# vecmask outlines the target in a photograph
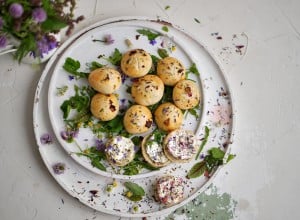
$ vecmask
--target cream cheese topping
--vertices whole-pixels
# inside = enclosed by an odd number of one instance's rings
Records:
[[[168,158],[164,155],[162,144],[158,143],[159,142],[154,141],[154,137],[152,136],[148,138],[146,144],[146,152],[149,157],[153,162],[158,163],[164,163],[168,162]]]
[[[157,185],[156,191],[158,199],[160,200],[160,202],[166,205],[170,205],[175,204],[181,201],[183,197],[184,193],[183,179],[179,177],[167,176],[165,176],[158,180]]]
[[[167,144],[166,148],[171,155],[175,158],[178,159],[187,160],[193,157],[197,152],[198,146],[197,148],[196,139],[194,135],[191,131],[183,130],[178,130],[174,131],[174,134],[169,137],[168,136]]]
[[[114,163],[116,165],[125,165],[130,162],[133,158],[135,153],[134,150],[134,145],[131,139],[125,137],[119,136],[115,136],[117,137],[113,137],[107,144],[106,149],[106,154],[110,161]]]

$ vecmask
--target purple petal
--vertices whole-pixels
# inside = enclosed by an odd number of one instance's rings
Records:
[[[10,5],[9,10],[9,14],[14,18],[20,18],[22,15],[24,11],[23,6],[20,4],[18,3],[14,3]]]
[[[52,166],[52,167],[55,174],[63,174],[65,170],[65,164],[63,163],[57,163]]]
[[[104,151],[105,149],[105,144],[103,140],[97,139],[96,140],[96,149],[99,151]]]
[[[40,138],[41,144],[50,144],[54,141],[53,140],[51,135],[47,133],[43,134]]]
[[[150,40],[149,42],[151,45],[155,45],[157,43],[155,39],[154,40]]]
[[[68,77],[71,82],[75,77],[71,75],[68,76]]]
[[[0,35],[0,48],[2,48],[6,47],[7,43],[7,39],[6,36],[2,35]]]
[[[32,13],[33,20],[38,23],[42,23],[43,22],[47,19],[47,15],[44,9],[42,8],[35,8]]]
[[[114,38],[113,40],[112,35],[108,34],[110,35],[106,35],[104,38],[104,42],[109,45],[114,43]]]

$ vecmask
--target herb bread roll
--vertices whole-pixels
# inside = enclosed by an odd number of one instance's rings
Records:
[[[169,102],[167,102],[158,106],[158,107],[155,111],[154,116],[155,114],[155,121],[158,127],[163,130],[166,131],[172,131],[179,128],[182,124],[183,118],[183,114],[181,110],[173,104]]]
[[[137,78],[135,77],[140,77],[145,75],[148,73],[152,66],[152,59],[149,53],[148,53],[142,49],[135,49],[125,53],[122,57],[121,62],[121,68],[124,73],[130,77]]]
[[[116,117],[119,111],[119,104],[117,96],[114,94],[104,94],[98,93],[92,97],[90,108],[91,112],[93,115],[95,117],[101,120],[102,121],[107,121],[111,120]]]
[[[125,128],[128,133],[133,134],[138,134],[143,133],[149,130],[153,123],[152,115],[150,110],[146,107],[141,105],[133,105],[126,111],[123,122]]]
[[[185,68],[181,62],[175,58],[173,57],[166,57],[166,58],[159,60],[159,61],[157,65],[157,75],[161,78],[165,85],[172,86],[173,86],[179,81],[183,79],[185,79]]]
[[[94,70],[89,74],[88,81],[92,88],[101,93],[105,94],[109,94],[113,93],[120,87],[121,83],[121,74],[116,70],[112,68],[104,67],[103,68],[99,68]]]
[[[188,80],[182,80],[178,82],[173,89],[173,95],[172,93],[173,100],[175,104],[178,108],[186,110],[189,109],[193,108],[199,104],[200,98],[200,93],[199,89],[197,85],[194,81]]]
[[[154,75],[146,75],[144,76],[139,78],[135,80],[134,81],[132,85],[131,90],[132,97],[135,101],[137,103],[141,105],[147,106],[155,104],[160,101],[163,96],[164,92],[164,85],[162,81],[158,76]]]

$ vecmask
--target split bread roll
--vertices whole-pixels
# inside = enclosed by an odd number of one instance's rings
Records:
[[[135,154],[134,148],[134,144],[131,139],[121,136],[115,136],[108,140],[106,144],[105,152],[108,162],[113,165],[118,166],[124,166],[131,162],[134,158]]]
[[[165,155],[167,156],[167,158],[173,162],[188,162],[192,159],[193,159],[198,150],[199,146],[196,140],[196,138],[193,132],[188,130],[185,130],[179,129],[169,133],[165,138],[163,143]]]
[[[141,146],[142,154],[145,160],[152,166],[157,168],[165,166],[170,162],[168,158],[166,156],[163,149],[163,143],[156,140],[155,133],[153,133],[149,135],[144,137]]]
[[[184,196],[184,183],[182,178],[181,177],[167,176],[163,176],[158,179],[155,186],[155,199],[162,204],[167,206],[168,207],[169,207],[182,201]]]

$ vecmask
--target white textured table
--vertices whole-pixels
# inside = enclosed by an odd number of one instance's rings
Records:
[[[223,69],[233,92],[236,122],[232,150],[238,156],[221,170],[210,189],[187,207],[168,217],[178,219],[252,219],[300,219],[300,213],[298,205],[300,177],[297,173],[297,167],[300,156],[299,144],[300,140],[300,83],[300,0],[262,0],[237,0],[219,1],[197,0],[149,1],[145,0],[99,1],[91,0],[89,1],[78,1],[77,15],[84,14],[87,19],[77,27],[77,31],[97,20],[117,16],[137,16],[160,17],[182,27],[201,41],[215,57]],[[0,56],[0,109],[1,115],[0,140],[0,220],[19,219],[25,220],[38,219],[48,220],[67,219],[119,219],[119,217],[111,216],[94,211],[71,197],[59,186],[46,169],[39,154],[34,137],[32,122],[33,99],[36,86],[44,66],[32,66],[15,62],[10,55]],[[169,5],[169,10],[164,8]]]

